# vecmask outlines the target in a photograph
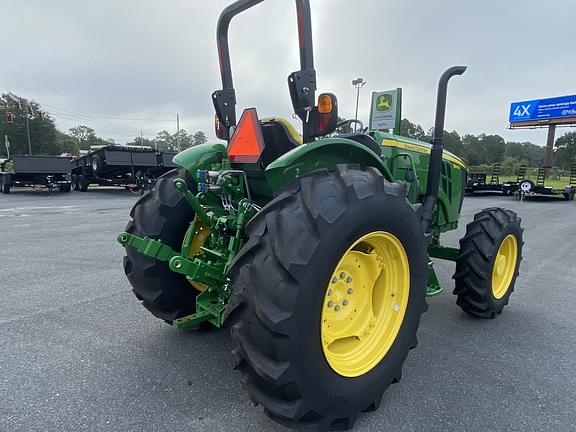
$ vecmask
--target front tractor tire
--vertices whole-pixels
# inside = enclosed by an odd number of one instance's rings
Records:
[[[136,296],[153,315],[170,323],[179,318],[195,312],[197,292],[184,276],[170,270],[167,262],[156,260],[141,254],[131,248],[126,248],[127,254],[124,259],[124,270]],[[161,241],[175,250],[180,250],[186,232],[194,216],[194,212],[186,202],[183,194],[177,190],[173,182],[176,178],[187,179],[189,187],[194,191],[195,187],[184,170],[172,170],[159,178],[150,191],[139,199],[132,209],[130,214],[133,220],[126,227],[126,232],[140,236],[146,236]]]
[[[522,235],[521,220],[514,212],[499,208],[488,208],[476,214],[473,221],[467,225],[465,236],[460,241],[460,251],[456,261],[455,284],[454,294],[457,295],[457,304],[467,313],[474,316],[484,318],[493,318],[502,312],[504,306],[508,304],[510,296],[513,292],[522,256],[523,239]]]
[[[331,171],[321,171],[299,178],[282,190],[247,226],[249,240],[236,259],[229,273],[233,284],[233,293],[226,315],[226,323],[230,327],[236,366],[241,372],[252,400],[262,405],[266,414],[283,425],[298,430],[318,431],[351,428],[359,413],[376,409],[386,388],[401,378],[402,366],[410,349],[416,346],[416,335],[421,315],[426,310],[425,293],[428,272],[425,238],[414,207],[407,201],[405,185],[386,181],[374,168],[362,169],[342,165]]]

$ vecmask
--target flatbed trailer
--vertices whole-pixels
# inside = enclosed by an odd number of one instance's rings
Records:
[[[51,191],[56,189],[62,192],[70,192],[71,188],[71,171],[70,158],[55,156],[35,156],[15,155],[0,164],[0,191],[5,194],[9,194],[14,187],[41,187],[46,188]]]
[[[495,164],[492,168],[489,181],[487,180],[488,174],[485,172],[472,172],[469,174],[465,190],[466,194],[472,194],[476,192],[489,192],[502,193],[502,195],[506,196],[515,194],[518,190],[520,182],[525,179],[526,170],[526,166],[522,165],[519,169],[516,182],[509,181],[501,183],[500,180],[501,164]]]
[[[133,190],[141,190],[148,189],[151,183],[162,174],[172,169],[172,165],[166,167],[164,153],[147,146],[129,146],[109,145],[91,149],[89,153],[73,160],[72,165],[72,181],[74,189],[85,192],[90,184],[95,184],[103,186],[112,186],[123,187]],[[170,164],[173,164],[170,157]]]
[[[546,185],[547,170],[543,167],[539,167],[536,184],[531,180],[524,180],[520,182],[517,194],[517,199],[534,198],[538,197],[543,198],[555,198],[567,200],[573,200],[576,195],[576,162],[571,168],[569,182],[563,189],[557,189]]]

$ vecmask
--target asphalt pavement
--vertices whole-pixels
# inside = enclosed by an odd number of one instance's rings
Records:
[[[34,191],[15,190],[10,196],[0,195],[0,431],[284,431],[249,402],[237,372],[231,369],[227,331],[178,332],[151,316],[136,300],[122,270],[123,249],[114,238],[124,228],[136,196],[122,190],[96,190],[58,194]],[[464,199],[461,228],[444,236],[444,242],[455,246],[474,213],[485,207],[500,206],[514,210],[521,216],[525,232],[524,258],[515,291],[503,314],[491,321],[469,318],[456,305],[452,292],[454,264],[437,262],[437,274],[447,290],[429,300],[430,310],[424,315],[419,332],[419,346],[409,354],[401,382],[389,388],[378,411],[360,416],[354,431],[576,431],[576,201],[542,201],[520,202],[511,197],[475,196]]]

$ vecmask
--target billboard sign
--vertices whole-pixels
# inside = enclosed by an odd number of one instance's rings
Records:
[[[379,92],[372,92],[372,98],[370,116],[369,128],[376,130],[388,130],[393,129],[397,134],[400,128],[401,112],[401,107],[402,91],[400,87],[395,90]]]
[[[561,119],[576,118],[576,95],[534,100],[511,103],[509,117],[509,123],[529,122],[533,121],[538,122],[546,122],[546,120]]]

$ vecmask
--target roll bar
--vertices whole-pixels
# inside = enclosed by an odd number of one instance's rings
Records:
[[[295,113],[302,119],[304,140],[312,134],[312,127],[309,121],[309,112],[315,104],[316,78],[313,61],[313,53],[310,6],[309,0],[296,0],[300,54],[300,66],[301,70],[293,73],[289,77],[289,85],[291,97]],[[212,96],[217,117],[224,126],[224,139],[229,140],[232,134],[232,128],[236,126],[236,99],[231,66],[228,39],[228,30],[232,18],[246,10],[264,1],[265,0],[237,0],[222,11],[217,24],[217,42],[221,77],[222,89],[214,92]]]

